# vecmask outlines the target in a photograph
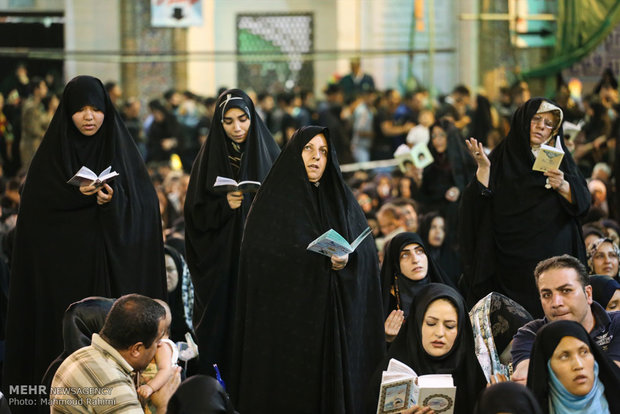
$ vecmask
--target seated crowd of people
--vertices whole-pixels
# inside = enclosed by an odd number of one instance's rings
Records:
[[[620,301],[620,208],[616,188],[616,137],[620,136],[620,105],[617,82],[608,70],[590,95],[577,97],[562,82],[553,101],[532,97],[525,81],[502,89],[494,102],[462,85],[436,102],[426,91],[379,90],[354,60],[351,74],[325,88],[325,101],[316,102],[312,92],[300,90],[252,93],[223,88],[214,98],[171,90],[148,103],[149,114],[142,112],[139,98],[123,99],[119,84],[109,81],[100,95],[83,93],[104,87],[98,79],[82,76],[71,81],[64,90],[37,76],[24,83],[25,67],[19,66],[12,87],[0,91],[0,305],[0,341],[14,342],[0,360],[5,366],[3,411],[27,412],[16,386],[38,377],[45,386],[35,405],[43,412],[212,413],[279,412],[373,412],[434,413],[423,401],[405,401],[388,411],[381,410],[382,373],[395,358],[420,374],[451,374],[456,388],[453,413],[620,413]],[[122,260],[163,268],[134,285],[123,285],[122,273],[94,286],[90,297],[49,304],[55,337],[47,346],[55,361],[44,355],[20,377],[15,375],[15,331],[26,303],[15,304],[29,288],[41,295],[37,283],[36,257],[23,257],[29,237],[38,234],[29,217],[41,217],[42,200],[33,196],[34,188],[43,188],[41,177],[70,173],[96,159],[97,169],[110,164],[122,174],[108,183],[84,185],[58,197],[71,201],[72,224],[51,205],[49,215],[77,232],[95,222],[108,230],[80,242],[116,254],[107,244],[127,243],[131,254],[118,253],[119,263],[93,255],[91,264],[112,273]],[[372,236],[345,254],[306,252],[307,243],[332,228],[350,242],[368,225]],[[543,173],[530,171],[543,143],[566,150],[561,164]],[[211,181],[225,174],[237,181],[256,180],[262,184],[256,195],[236,189],[218,192]],[[372,164],[421,147],[426,147],[431,159],[423,163]],[[150,230],[157,210],[162,221],[156,235],[130,236],[130,218],[139,218]],[[133,138],[131,147],[85,147],[103,134],[116,139]],[[78,215],[80,197],[89,198],[93,214]],[[131,192],[146,181],[150,188],[135,199]],[[288,387],[300,396],[296,398],[280,395]],[[72,162],[55,169],[54,157]],[[77,114],[96,121],[80,126]],[[54,135],[60,137],[57,151],[50,146]],[[45,310],[29,315],[38,323]],[[136,160],[144,160],[144,168],[130,166]],[[53,244],[54,234],[38,241]],[[102,153],[114,161],[92,156]]]

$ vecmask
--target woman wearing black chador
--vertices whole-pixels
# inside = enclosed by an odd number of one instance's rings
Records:
[[[200,355],[200,372],[213,375],[212,365],[217,363],[226,381],[229,372],[232,335],[240,244],[244,225],[254,194],[235,192],[224,193],[216,191],[213,186],[218,176],[231,178],[238,182],[246,180],[262,182],[280,151],[272,136],[257,113],[251,100],[244,92],[238,89],[230,89],[222,93],[217,101],[213,121],[213,126],[193,165],[185,205],[186,241],[186,256],[195,290],[194,324]]]
[[[539,261],[556,255],[569,254],[586,263],[586,256],[579,218],[587,212],[590,204],[590,195],[585,182],[563,140],[561,127],[563,116],[559,107],[544,98],[533,98],[522,105],[514,114],[509,135],[487,157],[481,144],[473,138],[467,141],[467,146],[478,165],[476,176],[464,191],[460,211],[460,253],[463,263],[464,292],[470,306],[493,290],[502,293],[523,306],[533,317],[542,317],[543,313],[533,275],[533,270]],[[533,170],[534,161],[543,144],[563,149],[564,154],[559,168],[542,172]]]
[[[72,303],[89,296],[118,297],[125,294],[136,293],[162,299],[166,297],[166,284],[161,221],[157,196],[138,150],[100,81],[90,76],[78,76],[66,85],[61,102],[33,159],[23,189],[15,239],[8,311],[7,344],[3,384],[8,391],[10,385],[40,384],[48,365],[63,349],[61,322],[66,308]],[[98,174],[109,166],[120,175],[100,187],[93,185],[74,186],[67,182],[83,165]]]

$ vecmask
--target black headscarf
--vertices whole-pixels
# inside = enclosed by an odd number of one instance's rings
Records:
[[[201,375],[196,375],[186,379],[179,386],[168,402],[167,412],[171,414],[232,414],[236,413],[228,396],[222,386],[212,377]]]
[[[384,317],[387,317],[391,311],[398,308],[404,311],[406,318],[409,314],[413,298],[422,287],[431,283],[442,283],[454,287],[450,280],[439,266],[435,262],[433,258],[427,253],[428,263],[428,269],[426,277],[418,281],[413,281],[404,276],[400,270],[400,253],[405,246],[414,243],[418,244],[427,252],[425,245],[418,233],[404,232],[396,235],[389,241],[385,248],[384,260],[381,269],[382,293],[383,297]],[[395,283],[398,283],[398,293],[400,298],[397,297],[397,291]]]
[[[333,144],[326,128],[305,127],[297,131],[285,148],[258,192],[247,220],[241,250],[238,305],[236,319],[236,368],[232,395],[239,410],[257,413],[293,411],[301,413],[329,413],[362,412],[359,396],[384,352],[384,335],[378,261],[372,237],[365,239],[349,257],[346,267],[339,271],[331,270],[331,258],[306,250],[309,243],[331,228],[351,242],[367,227],[367,221],[358,203],[342,177]],[[319,133],[325,136],[329,149],[326,167],[318,186],[309,181],[302,157],[303,147]]]
[[[487,137],[493,126],[493,122],[491,110],[491,103],[484,95],[476,95],[476,108],[473,114],[470,135],[486,146],[487,142]]]
[[[246,194],[240,208],[232,210],[227,201],[225,193],[216,192],[212,189],[217,176],[232,178],[237,181],[250,180],[262,182],[279,154],[279,149],[271,134],[258,115],[250,98],[241,89],[231,89],[223,92],[217,100],[212,126],[206,141],[201,148],[192,168],[185,204],[186,246],[186,256],[195,290],[194,325],[201,354],[200,359],[203,373],[211,373],[210,366],[217,362],[224,377],[228,375],[235,296],[240,245],[245,219],[253,198],[253,194]],[[227,135],[222,124],[223,117],[230,108],[241,108],[252,121],[244,144],[236,145]]]
[[[549,383],[550,379],[547,364],[560,341],[567,336],[573,337],[588,345],[599,367],[599,372],[598,376],[605,388],[605,396],[609,405],[610,414],[620,412],[620,395],[618,391],[620,387],[620,369],[600,348],[581,325],[573,321],[561,320],[548,323],[537,332],[531,355],[528,371],[527,387],[532,390],[544,413],[549,413]]]
[[[443,154],[438,153],[431,139],[429,140],[428,147],[435,160],[436,163],[440,163],[444,156],[446,159],[445,161],[448,165],[455,185],[461,190],[463,190],[475,173],[476,166],[470,155],[469,155],[465,146],[464,141],[458,129],[448,120],[439,120],[430,127],[431,135],[433,129],[437,127],[441,128],[446,133],[447,147]]]
[[[66,85],[62,99],[41,144],[32,161],[22,193],[12,264],[4,384],[38,384],[49,363],[62,350],[61,323],[64,312],[68,305],[89,296],[119,297],[130,292],[162,299],[166,297],[166,285],[162,233],[158,199],[138,150],[99,80],[89,76],[78,76]],[[84,196],[78,188],[66,183],[83,165],[98,173],[109,166],[120,174],[110,184],[114,191],[111,202],[98,206],[95,196]],[[97,133],[90,137],[82,135],[72,121],[73,112],[87,104],[105,112],[104,121]]]
[[[589,277],[590,284],[592,287],[592,292],[593,300],[600,304],[604,308],[606,308],[614,294],[615,294],[616,290],[620,289],[620,283],[613,278],[606,275],[593,275]]]
[[[474,178],[463,195],[460,220],[460,244],[468,293],[468,303],[473,303],[493,290],[499,291],[521,304],[535,317],[542,317],[542,310],[532,274],[537,263],[546,258],[563,254],[571,254],[585,263],[585,249],[578,218],[588,211],[591,198],[586,184],[562,138],[558,138],[565,153],[560,168],[570,185],[573,203],[570,203],[555,190],[545,188],[546,177],[540,172],[531,170],[535,159],[530,147],[530,121],[542,105],[551,103],[543,98],[533,98],[521,106],[514,114],[509,135],[490,154],[491,167],[489,189],[493,195],[481,196],[481,184]],[[553,136],[562,136],[560,125]]]
[[[381,366],[381,370],[385,370],[391,358],[395,358],[409,366],[419,375],[434,374],[452,374],[456,388],[455,407],[455,414],[468,414],[472,412],[479,393],[486,387],[486,379],[476,357],[472,327],[462,296],[455,289],[443,284],[432,283],[421,288],[414,298],[411,316],[405,322],[389,350],[386,358]],[[439,299],[446,299],[456,308],[458,317],[457,328],[457,336],[451,350],[445,355],[441,357],[434,357],[427,354],[422,345],[422,335],[421,331],[425,313],[430,304]],[[380,377],[372,389],[375,394],[375,407],[379,388]]]
[[[168,292],[168,304],[170,308],[172,318],[170,330],[170,339],[175,342],[185,340],[185,333],[193,331],[192,315],[193,313],[194,293],[189,271],[185,260],[181,253],[171,246],[165,243],[164,247],[165,251],[165,255],[169,255],[173,259],[176,269],[178,277],[178,282],[176,286],[172,291]]]
[[[440,120],[430,127],[431,135],[435,127],[441,128],[446,133],[446,149],[442,154],[438,153],[431,138],[428,143],[428,147],[434,158],[433,162],[424,169],[421,188],[419,194],[419,201],[423,204],[425,213],[431,211],[439,211],[445,218],[447,228],[458,229],[458,212],[459,200],[453,202],[446,200],[446,192],[453,187],[459,188],[460,198],[465,188],[474,175],[476,164],[465,148],[464,141],[459,130],[449,120]],[[450,246],[454,246],[456,237],[450,233],[446,233],[446,243]]]
[[[542,414],[542,411],[532,392],[526,386],[513,382],[509,381],[495,384],[485,389],[480,396],[475,409],[474,414],[498,414],[502,413],[521,414]]]
[[[420,223],[418,231],[427,247],[428,245],[427,253],[432,256],[439,266],[446,274],[455,287],[457,285],[461,272],[460,259],[458,254],[454,248],[450,244],[450,239],[454,240],[456,231],[452,226],[448,226],[447,219],[440,213],[436,211],[431,211],[420,218]],[[429,234],[433,220],[438,217],[444,219],[444,240],[441,246],[437,247],[433,246],[429,243]]]

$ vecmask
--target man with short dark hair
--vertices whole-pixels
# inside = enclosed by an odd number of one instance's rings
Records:
[[[400,208],[402,215],[406,231],[414,233],[418,231],[419,223],[419,219],[417,211],[418,209],[416,203],[413,199],[399,198],[391,200],[391,203]]]
[[[117,299],[107,316],[100,334],[93,334],[91,345],[80,349],[69,356],[58,369],[54,377],[50,394],[51,413],[84,413],[88,412],[143,413],[132,375],[145,369],[155,355],[159,341],[165,333],[165,309],[153,299],[137,294],[130,294]],[[166,385],[152,396],[150,401],[157,409],[158,414],[165,413],[168,400],[180,382],[179,369],[176,369]]]
[[[592,290],[586,268],[579,260],[572,256],[566,255],[556,256],[539,262],[535,269],[534,273],[545,317],[541,319],[534,320],[519,329],[513,340],[512,353],[514,372],[511,380],[523,383],[527,382],[527,373],[531,349],[539,329],[550,321],[561,320],[570,320],[578,322],[586,329],[597,344],[620,366],[620,312],[607,313],[604,308],[592,300]]]

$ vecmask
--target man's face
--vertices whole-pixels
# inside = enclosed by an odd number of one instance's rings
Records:
[[[141,348],[141,352],[139,356],[132,365],[135,370],[140,371],[144,370],[153,359],[157,350],[159,344],[164,335],[166,327],[166,318],[162,317],[159,322],[158,327],[158,335],[149,348],[143,347]]]
[[[540,275],[538,279],[538,288],[540,295],[541,302],[545,315],[549,321],[560,320],[571,320],[583,324],[586,319],[591,313],[590,306],[592,302],[592,289],[589,285],[584,288],[579,281],[579,277],[576,270],[571,268],[557,268],[547,270]]]
[[[405,224],[407,231],[412,232],[417,232],[418,226],[418,216],[415,210],[412,205],[406,204],[408,205],[403,206],[401,210],[403,214],[405,220]]]

